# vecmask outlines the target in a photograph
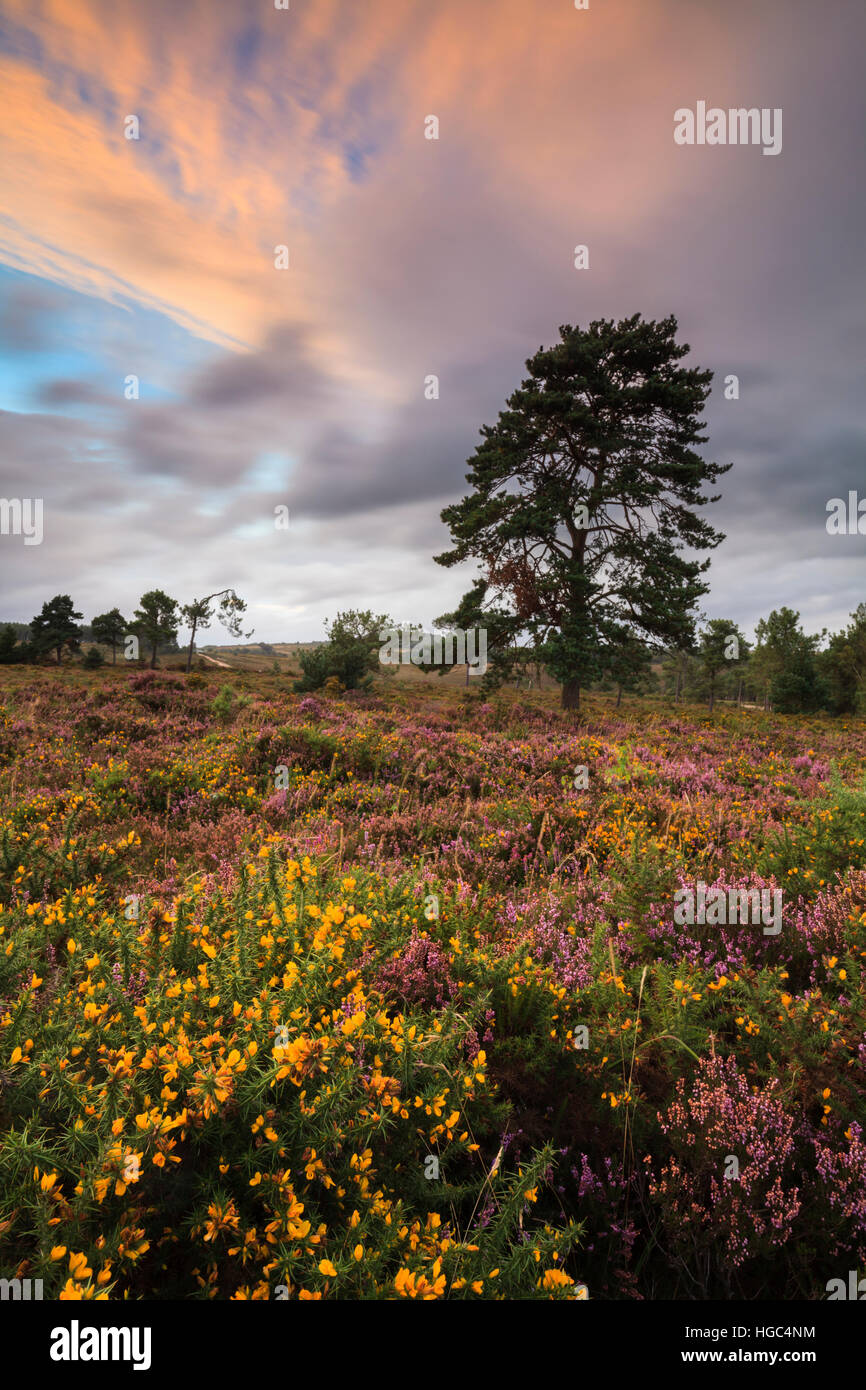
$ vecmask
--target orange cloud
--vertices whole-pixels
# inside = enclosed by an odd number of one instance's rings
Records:
[[[258,345],[275,322],[295,321],[358,383],[377,376],[347,339],[357,289],[380,272],[377,257],[399,255],[390,222],[413,237],[433,159],[439,161],[439,192],[447,199],[447,163],[472,172],[477,197],[489,200],[492,214],[533,219],[533,234],[543,253],[569,260],[569,245],[605,228],[613,239],[665,205],[681,175],[673,161],[667,110],[683,54],[667,52],[656,9],[633,0],[614,11],[532,6],[520,0],[446,0],[431,6],[402,0],[361,7],[330,0],[281,11],[192,3],[118,7],[113,0],[9,0],[10,21],[37,39],[42,55],[38,71],[22,59],[0,59],[8,122],[0,140],[8,216],[0,226],[0,256],[6,263],[104,298],[156,308],[200,336],[231,346]],[[712,44],[716,68],[731,59],[719,20],[691,20]],[[368,154],[368,176],[353,181],[345,156],[350,147]],[[441,116],[441,139],[434,150],[423,139],[423,119],[432,112]],[[286,275],[273,270],[274,246],[289,244],[293,269]],[[139,116],[142,139],[124,140],[123,117]],[[257,48],[248,27],[254,19],[264,38]],[[245,41],[255,56],[240,59]]]

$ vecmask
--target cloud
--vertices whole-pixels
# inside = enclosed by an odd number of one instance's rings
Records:
[[[88,382],[69,379],[57,379],[44,382],[36,392],[39,403],[50,406],[70,406],[75,405],[112,406],[116,405],[116,399]]]
[[[817,621],[848,606],[861,581],[862,547],[833,547],[823,527],[825,501],[862,482],[860,240],[862,91],[854,77],[865,19],[852,0],[826,11],[772,1],[705,8],[686,0],[609,7],[529,6],[521,0],[378,1],[354,8],[329,0],[284,11],[203,3],[116,6],[113,0],[9,0],[0,75],[10,119],[0,134],[4,187],[0,261],[23,276],[0,301],[0,349],[16,353],[14,409],[0,416],[9,495],[45,495],[46,541],[24,555],[0,542],[13,617],[56,586],[104,607],[105,574],[127,608],[157,580],[186,597],[206,584],[245,583],[270,639],[311,634],[335,605],[382,606],[389,591],[434,617],[460,595],[460,577],[431,561],[449,543],[438,512],[465,491],[466,460],[523,375],[525,358],[556,339],[558,325],[633,314],[677,315],[694,360],[718,373],[708,412],[711,457],[734,462],[712,521],[729,535],[712,560],[713,604],[746,622],[776,601],[799,605]],[[696,101],[784,107],[784,152],[772,161],[753,149],[676,148],[672,112]],[[141,377],[141,399],[125,401],[121,384],[130,372]],[[273,506],[291,507],[290,533],[274,532]],[[723,400],[722,377],[740,376],[740,400]],[[574,270],[574,246],[590,246],[590,270]],[[126,115],[139,116],[141,140],[124,139]],[[439,116],[440,140],[424,140],[424,119]],[[275,269],[274,247],[289,246],[290,269]],[[439,400],[423,398],[427,375],[439,377]]]
[[[22,284],[14,287],[0,307],[0,350],[10,350],[20,353],[38,352],[46,348],[51,341],[50,325],[47,320],[50,313],[56,310],[56,298],[43,286],[36,284]]]

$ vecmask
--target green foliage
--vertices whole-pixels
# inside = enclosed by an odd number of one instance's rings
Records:
[[[155,667],[157,652],[159,646],[176,640],[179,619],[177,602],[158,588],[142,595],[139,608],[134,613],[136,630],[144,641],[151,644],[151,668]]]
[[[770,684],[770,697],[773,707],[777,712],[791,714],[812,712],[820,708],[826,703],[827,693],[824,685],[817,673],[812,659],[807,655],[798,661],[794,669],[783,671],[774,676]]]
[[[128,623],[118,609],[114,608],[108,612],[95,616],[91,624],[91,631],[93,640],[111,647],[112,653],[112,662],[116,662],[116,647],[122,642],[129,627]]]
[[[866,868],[866,778],[859,787],[847,787],[836,773],[826,794],[802,805],[803,820],[791,819],[780,831],[768,836],[757,860],[759,871],[784,881],[794,875],[802,875],[805,868],[811,869],[814,879],[829,884],[837,873],[850,867]]]
[[[0,664],[13,664],[32,659],[32,650],[29,641],[18,642],[18,630],[15,624],[5,624],[0,629]]]
[[[0,1157],[0,1182],[15,1204],[0,1234],[0,1252],[10,1239],[54,1298],[66,1288],[104,1289],[109,1297],[187,1298],[212,1292],[223,1297],[332,1296],[354,1299],[418,1297],[574,1298],[574,1276],[565,1273],[580,1242],[581,1227],[562,1213],[550,1221],[548,1196],[559,1156],[548,1141],[516,1159],[498,1138],[504,1121],[481,1052],[469,1057],[463,1044],[468,1019],[450,1009],[437,1021],[424,1012],[390,1013],[378,995],[350,985],[373,942],[373,920],[361,906],[375,895],[384,911],[388,890],[374,880],[317,881],[312,865],[259,855],[227,893],[209,889],[205,901],[182,895],[162,931],[146,897],[134,922],[127,921],[98,886],[50,906],[48,920],[63,917],[47,1012],[28,990],[10,1014],[3,1039],[16,1067],[16,1086],[0,1092],[0,1119],[8,1137]],[[45,958],[43,914],[24,918],[28,939],[16,943],[30,963]],[[174,1077],[154,1107],[154,1071]],[[97,1074],[103,1087],[99,1111],[88,1103]],[[28,1037],[38,1040],[27,1064],[18,1056]],[[50,1251],[62,1244],[72,1260],[52,1260]],[[208,977],[203,994],[188,976]],[[68,1274],[81,1255],[88,1271]],[[272,919],[263,942],[261,913]],[[114,1066],[105,1079],[105,1048]]]
[[[652,664],[652,653],[645,643],[624,631],[620,640],[609,648],[604,654],[602,664],[602,674],[604,686],[612,682],[617,689],[619,698],[623,691],[636,692],[649,689],[653,685]]]
[[[371,611],[348,610],[337,614],[336,618],[325,626],[329,641],[309,651],[301,652],[299,658],[303,676],[293,684],[296,692],[307,692],[325,688],[329,680],[336,680],[344,690],[366,690],[371,686],[373,673],[379,669],[378,653],[383,639],[379,636],[383,630],[395,626],[392,620],[384,614],[376,618]]]
[[[618,919],[634,923],[637,933],[641,931],[648,904],[663,902],[668,896],[671,879],[670,865],[648,826],[635,825],[628,828],[632,837],[627,848],[621,843],[613,849],[607,868],[615,885],[612,895],[614,910]]]
[[[30,626],[34,653],[38,659],[52,651],[56,653],[57,661],[60,665],[65,650],[78,651],[81,640],[81,630],[79,623],[83,615],[75,611],[73,602],[69,595],[58,595],[44,604],[40,614],[33,618]]]
[[[225,723],[229,723],[235,712],[238,697],[232,687],[224,684],[211,704],[211,709],[216,718]]]
[[[700,636],[698,650],[698,661],[707,689],[711,712],[714,705],[717,680],[720,672],[732,670],[745,660],[748,652],[748,643],[733,621],[726,619],[713,619],[708,621]]]
[[[476,683],[481,693],[488,695],[497,690],[523,668],[527,659],[527,651],[515,644],[515,626],[512,617],[504,607],[485,602],[488,586],[484,580],[475,582],[461,600],[456,610],[436,617],[434,625],[437,630],[467,632],[471,629],[484,630],[486,634],[487,669]],[[444,675],[454,667],[444,663],[438,667],[439,675]],[[539,652],[534,654],[536,659],[541,660]]]
[[[587,330],[562,326],[560,343],[527,361],[529,376],[510,398],[495,427],[485,427],[467,478],[475,490],[441,514],[451,531],[453,548],[434,559],[447,567],[475,557],[483,573],[465,602],[479,610],[485,603],[500,616],[500,647],[510,647],[527,631],[552,674],[563,683],[563,705],[577,705],[580,687],[602,677],[606,667],[632,668],[636,642],[689,641],[693,628],[692,608],[708,586],[699,578],[710,562],[683,558],[684,548],[697,552],[715,547],[722,538],[695,511],[709,501],[703,490],[730,467],[707,463],[693,447],[707,441],[698,429],[712,373],[677,365],[690,349],[675,342],[676,319],[649,322],[636,315],[620,322],[594,321]]]
[[[825,691],[817,669],[816,654],[822,635],[806,636],[799,622],[799,613],[784,607],[770,613],[769,617],[756,625],[757,644],[752,661],[752,669],[764,684],[774,708],[783,713],[807,712],[820,708],[825,699]]]
[[[252,635],[252,631],[243,634],[241,623],[241,618],[247,607],[245,601],[241,600],[232,587],[212,593],[180,608],[180,619],[190,630],[186,670],[190,670],[196,633],[200,629],[208,629],[213,619],[214,613],[213,600],[220,599],[216,615],[221,624],[231,636],[238,638]]]
[[[831,636],[827,650],[819,656],[819,668],[825,684],[827,706],[836,714],[842,714],[866,711],[866,603],[861,603],[851,617],[852,621],[844,631]]]

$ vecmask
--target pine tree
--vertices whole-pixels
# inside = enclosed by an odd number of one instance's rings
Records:
[[[232,637],[252,636],[252,631],[243,634],[241,627],[241,615],[246,609],[246,603],[238,597],[234,589],[228,588],[216,592],[182,607],[181,614],[184,624],[191,629],[187,655],[186,672],[190,671],[195,640],[197,630],[209,628],[213,615],[213,601],[218,598],[222,600],[217,608],[217,617]]]
[[[69,595],[58,595],[44,604],[40,614],[35,617],[30,624],[33,646],[37,659],[51,651],[55,651],[58,665],[62,663],[64,650],[77,651],[80,646],[82,632],[79,625],[83,615],[75,611],[73,601]]]
[[[499,648],[506,652],[526,632],[561,685],[563,707],[578,708],[581,689],[610,668],[616,653],[636,637],[652,646],[689,644],[693,635],[692,609],[708,587],[700,578],[710,559],[686,558],[681,552],[713,549],[723,538],[695,510],[713,500],[702,491],[730,467],[705,462],[694,448],[707,440],[698,430],[713,373],[677,365],[690,349],[675,342],[677,320],[647,321],[636,315],[620,322],[595,321],[586,330],[562,326],[559,343],[526,361],[529,374],[492,427],[485,426],[466,478],[474,490],[441,513],[451,532],[452,549],[434,558],[447,567],[474,557],[481,571],[474,608],[508,607],[507,633],[499,625]]]
[[[105,613],[94,617],[91,624],[92,637],[94,641],[111,647],[112,653],[112,664],[116,664],[116,646],[123,641],[129,625],[118,609],[115,608]]]
[[[156,589],[145,593],[141,598],[139,608],[135,610],[134,618],[136,627],[143,640],[150,642],[152,650],[150,666],[155,668],[158,646],[175,641],[179,619],[177,601],[171,598],[161,590]]]

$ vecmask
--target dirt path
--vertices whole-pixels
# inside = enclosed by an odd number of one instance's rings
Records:
[[[235,669],[225,662],[209,656],[204,653],[199,653],[199,655],[206,661],[219,667],[227,669]]]

